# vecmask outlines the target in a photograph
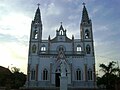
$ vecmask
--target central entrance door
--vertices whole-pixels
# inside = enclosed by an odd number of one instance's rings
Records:
[[[55,83],[56,87],[60,87],[60,73],[56,73],[55,79]]]

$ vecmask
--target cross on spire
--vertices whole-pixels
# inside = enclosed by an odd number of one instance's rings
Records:
[[[84,7],[86,3],[83,2],[84,3],[82,3]]]
[[[40,6],[39,2],[38,5],[37,3],[38,7]]]
[[[82,20],[80,21],[85,22],[89,22],[89,18],[87,10],[85,6],[85,3],[83,1],[83,7],[82,16]]]
[[[61,24],[62,26],[62,22],[60,22]]]

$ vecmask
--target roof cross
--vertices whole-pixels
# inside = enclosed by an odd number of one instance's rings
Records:
[[[62,26],[62,22],[60,22],[61,24]]]
[[[37,3],[38,7],[40,6],[39,2],[38,5]]]
[[[86,3],[83,2],[84,3],[82,3],[84,7]]]

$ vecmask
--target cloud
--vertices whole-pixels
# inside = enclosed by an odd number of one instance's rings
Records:
[[[74,20],[80,17],[79,15],[71,15],[69,16],[68,17],[69,20]]]
[[[52,15],[56,16],[54,15],[58,15],[62,12],[59,11],[61,10],[57,8],[59,7],[56,7],[54,3],[50,3],[48,6],[46,13],[47,11],[46,15],[47,13],[47,16]]]
[[[92,17],[94,14],[94,16],[98,13],[103,9],[102,5],[97,5],[99,6],[95,6],[90,13]]]
[[[15,12],[8,14],[8,15],[3,17],[0,21],[0,33],[5,34],[15,35],[19,36],[28,35],[28,34],[30,30],[30,28],[31,18],[28,17],[21,13],[16,13]]]
[[[0,53],[0,57],[2,61],[0,64],[1,65],[7,67],[11,65],[12,63],[12,65],[21,69],[21,71],[26,73],[27,61],[27,54],[28,50],[24,45],[14,42],[8,43],[10,42],[4,42],[0,44],[0,48],[1,52]]]
[[[109,25],[102,25],[104,24],[99,25],[101,24],[97,25],[98,24],[94,25],[93,29],[94,28],[93,32],[94,30],[95,33],[100,32],[109,31],[110,29],[109,30]]]
[[[19,40],[15,37],[8,34],[0,34],[0,38],[1,42],[0,40],[1,44],[3,42],[15,42]]]
[[[0,51],[1,57],[0,55],[1,60],[6,60],[0,64],[3,65],[7,66],[12,64],[18,66],[24,71],[26,71],[27,64],[27,60],[29,36],[30,32],[32,18],[34,18],[35,12],[37,8],[37,5],[35,5],[39,2],[34,0],[29,0],[29,2],[25,0],[2,0],[4,1],[0,1],[0,44],[1,53]],[[111,61],[100,57],[98,56],[115,57],[119,57],[120,49],[119,44],[120,46],[120,41],[119,36],[120,32],[119,27],[119,16],[120,12],[115,10],[119,9],[119,5],[118,4],[117,6],[115,2],[114,5],[107,1],[106,0],[103,4],[103,1],[89,0],[83,0],[87,3],[86,7],[88,11],[88,13],[91,18],[93,23],[93,27],[95,44],[95,51],[97,56],[96,57],[97,65],[101,62],[106,62]],[[79,0],[43,0],[39,3],[41,3],[40,10],[41,8],[41,13],[43,25],[43,39],[47,39],[50,34],[51,38],[53,38],[56,34],[56,29],[59,29],[60,25],[61,20],[63,23],[64,28],[67,29],[67,36],[71,38],[72,34],[74,35],[76,39],[80,37],[80,33],[79,26],[81,18],[82,12],[82,3],[84,1]]]

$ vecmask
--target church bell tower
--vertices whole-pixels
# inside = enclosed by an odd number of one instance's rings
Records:
[[[39,44],[42,40],[42,26],[41,15],[39,7],[39,3],[38,6],[38,7],[36,11],[34,19],[31,24],[31,30],[30,37],[30,41],[29,45],[30,43],[29,50],[29,55],[34,54],[38,54],[39,48],[38,49],[39,45]]]
[[[88,55],[93,55],[94,57],[94,50],[93,41],[93,37],[92,24],[91,20],[89,18],[88,13],[86,8],[85,3],[83,3],[83,7],[82,16],[80,27],[80,29],[81,41],[83,41],[84,45],[84,49],[86,53],[86,55],[90,54]]]

